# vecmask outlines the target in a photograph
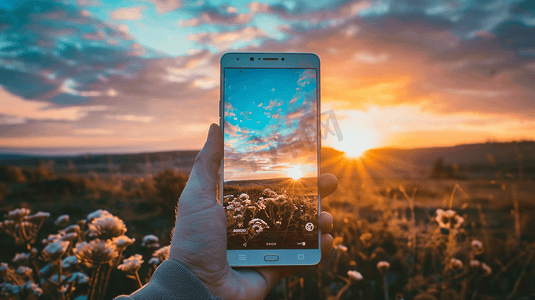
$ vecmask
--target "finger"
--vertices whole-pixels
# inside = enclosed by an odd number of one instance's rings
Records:
[[[220,127],[216,124],[211,124],[207,139],[202,149],[197,156],[192,170],[187,183],[180,198],[178,210],[186,213],[189,208],[200,208],[205,204],[214,204],[211,202],[217,202],[216,197],[216,188],[218,180],[218,173],[223,153],[223,136]],[[207,200],[211,203],[198,203]]]
[[[319,184],[320,194],[321,198],[324,198],[330,195],[335,191],[336,191],[338,185],[338,181],[336,177],[333,175],[329,173],[325,173],[320,176],[319,180]]]
[[[322,234],[321,237],[321,252],[322,260],[325,259],[330,256],[331,253],[333,248],[333,237],[329,234]]]
[[[333,225],[333,218],[331,214],[327,212],[321,212],[319,217],[318,224],[319,222],[319,227],[322,233],[329,233],[332,231]]]

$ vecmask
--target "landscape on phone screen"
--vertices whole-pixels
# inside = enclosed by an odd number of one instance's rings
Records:
[[[316,69],[244,69],[226,68],[225,72],[224,101],[224,166],[223,203],[227,216],[228,249],[312,249],[318,247],[318,186],[317,182],[318,164]]]

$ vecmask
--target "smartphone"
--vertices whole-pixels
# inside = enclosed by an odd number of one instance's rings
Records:
[[[224,137],[224,155],[222,159],[219,197],[227,217],[227,258],[230,266],[303,265],[313,265],[319,263],[321,256],[318,221],[321,200],[319,193],[318,180],[320,173],[320,61],[317,55],[310,53],[225,53],[221,59],[221,80],[220,123]]]

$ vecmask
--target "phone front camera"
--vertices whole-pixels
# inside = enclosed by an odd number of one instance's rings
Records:
[[[249,58],[251,59],[249,60],[254,61],[254,58],[252,57]]]
[[[284,61],[284,58],[281,58],[282,61]]]
[[[237,61],[239,61],[239,58],[236,58]]]

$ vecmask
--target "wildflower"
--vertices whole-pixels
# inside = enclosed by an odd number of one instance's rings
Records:
[[[25,208],[19,208],[21,209],[16,209],[12,211],[9,212],[7,217],[8,217],[9,220],[13,220],[17,222],[20,222],[22,219],[30,214],[30,210]]]
[[[21,275],[25,275],[29,277],[30,277],[33,270],[30,268],[23,266],[19,266],[16,271],[16,274]]]
[[[30,281],[29,281],[19,287],[24,291],[29,292],[31,291],[32,294],[37,296],[39,297],[43,294],[43,290],[37,284]]]
[[[0,262],[0,277],[4,277],[7,272],[8,268],[9,268],[7,263],[2,262],[1,264]]]
[[[248,200],[249,198],[249,197],[246,193],[242,193],[239,197],[240,200],[245,201],[243,200]]]
[[[475,270],[478,269],[479,269],[480,265],[481,265],[480,261],[476,260],[471,260],[470,263],[470,267]]]
[[[100,239],[96,239],[88,243],[86,242],[77,243],[74,253],[78,258],[78,259],[89,267],[100,264],[111,264],[112,260],[116,258],[119,255],[116,251],[116,247],[114,243],[110,241],[101,241]]]
[[[148,263],[150,264],[159,265],[161,263],[159,259],[155,257],[152,257],[149,261]]]
[[[144,237],[142,241],[142,247],[151,248],[159,248],[160,246],[158,237],[157,237],[153,235],[148,235]]]
[[[269,228],[268,224],[263,220],[258,218],[257,218],[250,220],[248,224],[251,228],[253,236],[254,235],[256,235],[262,232],[265,228]]]
[[[58,283],[59,275],[60,274],[55,274],[49,279],[51,280],[55,283]],[[61,281],[63,282],[65,281],[67,277],[64,275],[61,276]]]
[[[62,235],[60,234],[50,234],[48,237],[48,238],[42,240],[43,245],[44,244],[48,244],[59,241],[61,239]]]
[[[71,277],[66,281],[70,282],[74,282],[79,284],[83,284],[88,282],[88,276],[85,274],[81,272],[74,272],[76,273],[72,273]]]
[[[231,210],[235,208],[234,207],[231,203],[231,205],[227,206],[227,210]]]
[[[123,235],[127,230],[123,221],[119,218],[110,214],[111,215],[103,215],[97,218],[95,218],[88,224],[89,232],[89,236],[95,236],[101,239],[111,239]]]
[[[63,227],[67,225],[68,224],[70,219],[69,215],[65,214],[58,217],[54,223],[55,225],[59,227]]]
[[[59,231],[59,232],[64,234],[71,233],[75,233],[80,234],[81,230],[81,227],[78,225],[74,225],[76,224],[72,225],[71,225]]]
[[[335,246],[334,249],[338,251],[345,252],[347,252],[348,248],[345,246],[340,244],[340,245]]]
[[[77,257],[74,255],[70,256],[69,256],[62,260],[62,268],[68,268],[71,266],[75,265],[79,263],[78,257]]]
[[[463,264],[461,260],[454,258],[453,257],[450,261],[450,263],[453,269],[458,270],[463,268]]]
[[[240,218],[244,217],[240,214],[233,216],[233,218]]]
[[[349,280],[355,282],[359,281],[363,279],[363,277],[360,272],[350,270],[350,271],[347,272],[348,276]]]
[[[1,287],[1,293],[4,295],[2,296],[18,295],[20,291],[20,287],[16,285],[14,285],[10,283],[4,283],[0,285]]]
[[[25,265],[28,264],[30,258],[30,254],[26,253],[18,253],[13,259],[12,261],[17,264],[21,265]]]
[[[153,253],[153,258],[157,258],[159,261],[159,263],[158,264],[162,262],[168,258],[169,257],[170,245],[166,246],[165,246],[157,250]]]
[[[482,276],[487,277],[485,276],[490,276],[492,273],[492,269],[487,264],[483,263],[481,263],[481,269],[483,272]]]
[[[122,264],[120,264],[117,268],[123,271],[128,272],[137,272],[144,261],[142,260],[142,256],[138,254],[136,254],[126,259],[124,259]]]
[[[123,249],[131,245],[135,242],[135,238],[130,239],[130,238],[125,235],[121,235],[123,236],[113,238],[112,241],[119,249]]]
[[[450,210],[445,211],[441,209],[437,209],[436,214],[437,212],[437,215],[436,220],[441,228],[450,229],[457,229],[461,226],[464,221],[464,218],[463,218],[457,214],[457,212]]]
[[[87,222],[91,222],[93,219],[105,216],[112,216],[112,214],[105,210],[100,209],[98,210],[93,212],[89,214],[88,214],[87,218]]]
[[[43,249],[42,254],[42,259],[46,261],[54,261],[60,258],[66,251],[70,243],[71,242],[65,241],[55,241],[57,242],[50,243]]]
[[[276,197],[277,195],[277,193],[268,188],[266,188],[265,190],[264,188],[263,195],[270,197]]]
[[[50,216],[50,214],[46,212],[39,212],[33,215],[26,216],[24,219],[30,222],[41,222],[43,221]]]
[[[390,265],[388,262],[384,261],[379,261],[377,265],[378,270],[383,274],[389,271]]]
[[[476,255],[479,255],[483,253],[484,251],[484,246],[482,242],[478,240],[473,240],[471,243],[472,250],[473,250]]]
[[[73,233],[69,233],[64,235],[59,239],[62,241],[71,241],[71,242],[76,238],[78,237],[78,234],[74,232],[71,232]]]

